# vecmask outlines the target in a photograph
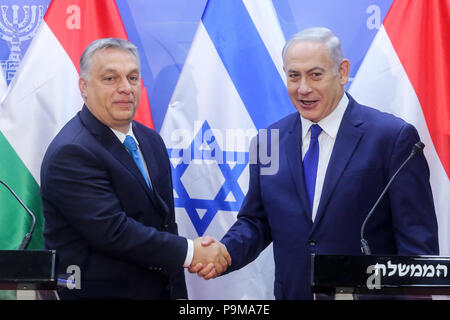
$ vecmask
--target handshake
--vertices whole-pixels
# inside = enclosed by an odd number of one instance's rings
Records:
[[[226,248],[223,244],[211,237],[205,236],[194,240],[194,254],[189,270],[190,273],[195,273],[207,280],[215,278],[226,271],[227,267],[231,265],[231,258]]]

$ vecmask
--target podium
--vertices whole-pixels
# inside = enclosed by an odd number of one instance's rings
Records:
[[[57,278],[55,274],[56,254],[55,250],[0,250],[0,290],[7,290],[13,293],[17,299],[24,297],[24,299],[56,299]]]
[[[430,256],[347,255],[334,255],[312,254],[311,280],[312,288],[315,298],[325,295],[331,297],[349,299],[361,298],[366,299],[413,299],[423,297],[431,298],[432,295],[450,295],[450,257]]]

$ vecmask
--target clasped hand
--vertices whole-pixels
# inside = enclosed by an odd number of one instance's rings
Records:
[[[194,254],[192,262],[188,270],[191,273],[197,273],[198,275],[206,280],[215,278],[226,271],[227,267],[231,265],[231,258],[226,248],[223,244],[209,236],[201,237],[194,240]]]

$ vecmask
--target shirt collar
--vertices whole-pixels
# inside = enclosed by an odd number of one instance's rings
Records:
[[[342,119],[347,107],[349,100],[347,96],[344,91],[344,93],[337,106],[329,115],[322,119],[318,123],[319,125],[325,133],[334,139],[336,138]],[[302,142],[308,133],[311,126],[316,123],[304,118],[300,115],[302,126]]]
[[[115,129],[111,128],[110,128],[122,144],[123,144],[127,135],[131,135],[136,142],[138,146],[140,144],[134,135],[132,128],[132,126],[130,123],[129,129],[127,133],[128,134],[125,134]]]

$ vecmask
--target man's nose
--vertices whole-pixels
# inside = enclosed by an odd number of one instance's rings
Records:
[[[127,78],[122,78],[120,82],[118,88],[119,93],[124,93],[128,94],[131,93],[132,89],[132,87],[130,83]]]
[[[302,95],[305,95],[311,92],[312,90],[312,89],[308,82],[305,78],[302,78],[300,81],[297,92]]]

